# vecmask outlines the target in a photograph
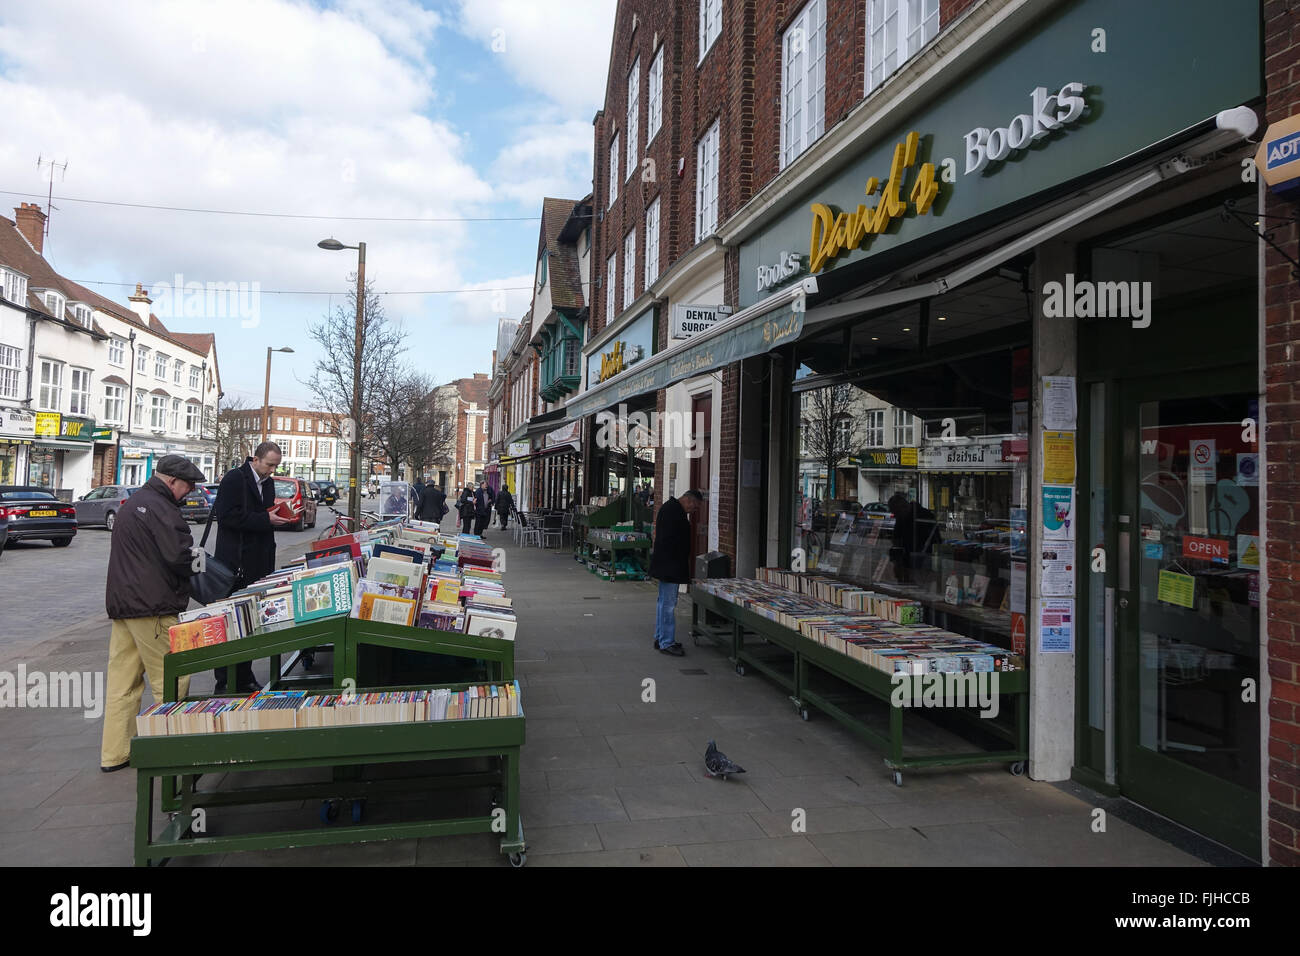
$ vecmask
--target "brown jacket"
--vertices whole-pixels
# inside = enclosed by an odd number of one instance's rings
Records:
[[[193,539],[177,502],[164,482],[156,475],[126,501],[120,511],[113,529],[106,585],[106,610],[111,619],[122,619],[177,614],[189,606]]]

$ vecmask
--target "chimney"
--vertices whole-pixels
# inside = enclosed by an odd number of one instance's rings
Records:
[[[135,293],[129,297],[131,307],[139,317],[142,323],[147,327],[149,326],[150,308],[152,301],[144,291],[141,284],[137,283]]]
[[[488,375],[485,373],[474,373],[473,377],[476,380],[483,380],[488,378]]]
[[[15,207],[15,218],[18,229],[38,254],[42,254],[43,244],[44,228],[47,217],[39,205],[22,202],[19,207]]]

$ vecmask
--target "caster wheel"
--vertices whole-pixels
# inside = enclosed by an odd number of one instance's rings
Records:
[[[800,717],[804,722],[809,721],[810,717],[809,710],[806,708],[801,708],[799,712]]]
[[[351,804],[351,818],[353,823],[360,823],[363,815],[364,800],[354,800]]]
[[[524,866],[527,858],[525,853],[513,853],[509,855],[510,865],[515,868],[520,868]]]
[[[339,815],[339,807],[337,801],[327,801],[322,802],[320,809],[320,819],[322,823],[328,825],[336,821]]]
[[[735,667],[735,671],[737,675],[741,676],[745,676],[745,669],[743,664],[737,664]]]
[[[903,776],[901,772],[896,770],[892,775],[892,779],[895,786],[901,787],[903,784]]]
[[[1023,774],[1025,769],[1024,761],[1017,761],[1010,764],[1008,769],[1012,775],[1019,776]]]

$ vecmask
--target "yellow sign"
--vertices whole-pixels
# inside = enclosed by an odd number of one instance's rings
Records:
[[[1188,608],[1194,608],[1195,579],[1190,575],[1163,570],[1159,572],[1158,583],[1157,600],[1163,602]]]
[[[905,173],[915,162],[920,135],[913,130],[904,142],[896,144],[888,180],[881,189],[878,178],[870,176],[865,187],[866,196],[874,196],[879,188],[882,196],[876,206],[870,209],[860,203],[854,212],[842,212],[837,215],[825,204],[815,203],[810,207],[813,214],[810,238],[809,272],[815,274],[826,268],[830,261],[842,252],[857,249],[866,237],[885,232],[894,220],[906,212],[908,203],[900,198]],[[923,163],[909,197],[918,215],[927,214],[939,192],[933,163]]]
[[[900,449],[901,465],[905,467],[917,467],[918,461],[918,449],[915,447],[904,447]]]
[[[59,437],[61,428],[61,413],[37,412],[35,418],[35,435],[39,437]]]
[[[601,365],[598,382],[603,382],[623,371],[625,367],[624,358],[624,343],[620,340],[614,346],[612,352],[601,354]]]
[[[1075,480],[1075,432],[1043,432],[1043,485],[1072,485]]]

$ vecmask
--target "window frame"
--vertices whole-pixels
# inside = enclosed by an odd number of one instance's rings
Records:
[[[663,124],[663,112],[662,107],[663,89],[664,55],[665,46],[661,44],[651,61],[647,74],[647,151]]]
[[[615,131],[610,145],[609,168],[609,187],[608,208],[611,208],[618,197],[618,188],[620,181],[619,175],[620,141],[619,133]]]
[[[122,415],[125,409],[124,386],[112,384],[104,384],[104,422],[112,424],[121,424],[123,420]],[[116,414],[112,413],[115,406],[117,410]]]
[[[659,276],[660,212],[660,196],[657,195],[653,201],[647,206],[645,219],[644,284],[645,289],[650,289]]]
[[[700,51],[697,63],[701,63],[721,35],[722,27],[722,0],[699,0],[699,43]],[[716,14],[711,23],[709,17],[710,10]],[[708,32],[711,25],[713,29],[712,35]]]
[[[636,229],[634,225],[625,235],[623,239],[623,261],[624,267],[622,287],[622,310],[627,310],[636,298]]]
[[[719,220],[720,117],[717,117],[697,142],[696,181],[695,240],[697,244],[707,237],[716,233]],[[706,223],[706,214],[711,214],[711,222]],[[705,170],[709,175],[706,180]]]
[[[634,60],[627,79],[626,129],[627,134],[625,162],[626,166],[625,179],[630,180],[639,165],[639,111],[640,89],[640,59],[639,54]]]
[[[73,366],[69,379],[69,414],[85,417],[90,416],[90,408],[92,373],[91,369]],[[82,384],[83,388],[77,389],[78,381]]]
[[[139,346],[136,350],[136,371],[141,374],[147,374],[148,360],[151,349],[145,346]]]
[[[781,90],[779,98],[779,168],[784,169],[824,134],[825,116],[826,0],[810,0],[789,25],[781,38]],[[796,55],[800,58],[797,84],[799,92],[799,127],[797,139],[791,136],[789,118],[791,111],[791,82],[790,69]],[[791,52],[792,42],[799,30],[805,38],[802,50],[797,54]]]
[[[864,91],[866,96],[885,84],[892,75],[925,47],[939,33],[940,19],[939,0],[919,0],[921,7],[920,25],[913,26],[909,21],[909,0],[865,0]],[[878,66],[873,63],[873,34],[886,30],[881,42],[880,80],[873,82],[872,77]],[[888,21],[892,19],[896,20],[896,36],[891,48],[887,48]],[[874,14],[878,4],[883,12],[881,20],[885,27],[874,28]],[[913,35],[918,38],[914,49],[909,49]],[[894,59],[893,67],[888,66],[891,55]]]
[[[54,359],[40,358],[39,363],[38,390],[37,407],[45,411],[62,412],[62,407],[63,380],[62,375],[65,363]],[[47,369],[52,371],[57,369],[57,375],[47,379]],[[52,404],[49,400],[51,394],[54,399]]]
[[[15,346],[0,343],[0,398],[16,400],[20,398],[22,391],[22,380],[24,369],[22,362],[23,350]],[[12,353],[12,364],[6,364],[5,360],[7,353]],[[8,391],[5,384],[7,380],[12,382],[12,391]]]
[[[168,411],[167,400],[165,396],[149,394],[150,429],[156,431],[166,431],[166,419]]]
[[[198,366],[190,365],[189,387],[195,390],[202,390],[202,369]]]
[[[108,358],[109,364],[120,368],[125,367],[125,360],[127,340],[115,335],[110,337],[108,348]],[[114,359],[115,350],[118,353],[116,362]]]
[[[885,408],[880,408],[866,410],[864,419],[865,441],[864,447],[871,449],[878,449],[887,447],[885,443],[886,437]]]
[[[201,406],[191,401],[185,403],[185,430],[186,434],[201,434],[202,421],[201,414]]]
[[[609,255],[606,265],[606,274],[605,278],[606,286],[606,312],[605,321],[608,325],[615,317],[617,274],[617,264],[618,252]]]
[[[167,371],[170,364],[170,356],[162,352],[154,351],[154,378],[165,382],[167,379]]]

